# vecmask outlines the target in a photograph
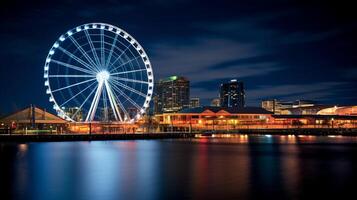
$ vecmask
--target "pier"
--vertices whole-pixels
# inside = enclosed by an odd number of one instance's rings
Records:
[[[333,129],[329,128],[313,129],[309,129],[298,128],[294,129],[244,129],[232,131],[211,131],[189,132],[176,132],[154,133],[150,133],[110,134],[95,133],[89,134],[46,134],[41,133],[39,134],[0,134],[0,141],[11,142],[33,142],[56,141],[85,141],[108,140],[129,140],[158,139],[193,138],[197,136],[210,136],[213,134],[242,134],[255,135],[259,134],[270,135],[316,135],[314,136],[333,135],[357,136],[357,129],[341,129],[337,128]]]

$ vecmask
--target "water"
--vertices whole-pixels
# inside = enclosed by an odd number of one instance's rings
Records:
[[[12,143],[0,143],[0,176],[1,188],[0,199],[31,199],[35,200],[90,199],[253,199],[302,199],[321,198],[330,199],[335,198],[346,199],[355,193],[357,181],[357,137],[329,137],[321,136],[317,137],[309,136],[300,137],[290,136],[258,136],[237,135],[229,138],[209,138],[123,141],[67,142],[51,142],[18,144]]]

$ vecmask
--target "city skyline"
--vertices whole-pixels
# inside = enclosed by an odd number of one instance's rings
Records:
[[[95,21],[112,23],[127,30],[142,43],[151,59],[156,80],[172,75],[186,76],[191,82],[191,96],[199,97],[202,105],[209,105],[210,100],[218,96],[219,83],[232,79],[237,79],[245,83],[247,105],[259,106],[261,99],[273,98],[290,100],[301,99],[310,99],[335,104],[353,104],[356,100],[356,61],[353,50],[355,41],[356,25],[353,18],[349,16],[349,12],[339,12],[343,9],[348,9],[348,5],[311,4],[275,2],[268,5],[260,5],[256,3],[252,6],[241,3],[211,3],[203,4],[188,1],[167,3],[158,1],[152,2],[128,3],[111,1],[98,3],[69,2],[65,1],[61,4],[54,5],[45,1],[28,4],[15,2],[1,5],[1,14],[2,24],[0,57],[2,61],[0,83],[3,86],[1,90],[0,113],[4,114],[29,105],[35,104],[53,111],[46,95],[42,77],[45,58],[54,40],[62,33],[77,25]],[[133,13],[140,13],[136,18]]]

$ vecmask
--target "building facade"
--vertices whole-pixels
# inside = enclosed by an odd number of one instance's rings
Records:
[[[156,84],[154,102],[154,113],[164,113],[177,112],[190,106],[190,84],[189,80],[183,77],[176,76],[172,76],[161,80]]]
[[[166,131],[189,130],[187,129],[196,130],[232,130],[244,127],[244,128],[248,128],[254,125],[261,125],[271,120],[272,113],[258,107],[230,108],[218,107],[206,106],[194,108],[185,109],[177,113],[166,113],[155,115],[157,121],[159,122],[161,130],[159,131]]]
[[[190,108],[193,108],[200,107],[200,99],[197,97],[192,97],[194,98],[190,98]]]
[[[309,115],[286,115],[282,114],[276,115],[262,108],[253,107],[235,108],[205,106],[196,108],[186,109],[176,113],[164,113],[155,115],[155,120],[158,124],[159,132],[170,132],[181,131],[188,132],[217,131],[217,133],[227,131],[238,133],[235,131],[250,129],[288,129],[307,128],[311,129],[316,128],[357,128],[357,115],[337,115],[336,111],[332,116],[329,111],[326,115],[315,114]],[[344,108],[341,108],[339,113],[344,114],[356,113],[355,107]]]
[[[65,120],[53,114],[48,112],[44,109],[42,109],[31,104],[29,107],[19,110],[4,117],[0,119],[0,133],[19,133],[23,134],[40,133],[62,133],[66,132],[68,125],[68,121]]]
[[[305,100],[287,101],[283,101],[275,99],[271,99],[269,100],[263,100],[261,103],[261,107],[275,114],[286,114],[287,111],[292,109],[297,111],[302,109],[303,110],[308,110],[309,107],[313,107],[316,106],[316,102],[309,100]],[[312,111],[307,111],[310,112]]]
[[[234,79],[227,83],[222,83],[220,86],[220,106],[230,108],[243,108],[245,105],[245,94],[243,82],[238,81]]]
[[[272,99],[274,100],[263,100],[261,103],[261,107],[266,110],[272,112],[276,114],[275,110],[277,109],[275,109],[276,105],[276,99]]]

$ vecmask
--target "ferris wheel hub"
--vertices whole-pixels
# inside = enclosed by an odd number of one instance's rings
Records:
[[[99,83],[103,83],[104,81],[108,81],[108,80],[110,77],[110,73],[108,71],[104,70],[99,72],[98,72],[96,76],[96,78]]]

